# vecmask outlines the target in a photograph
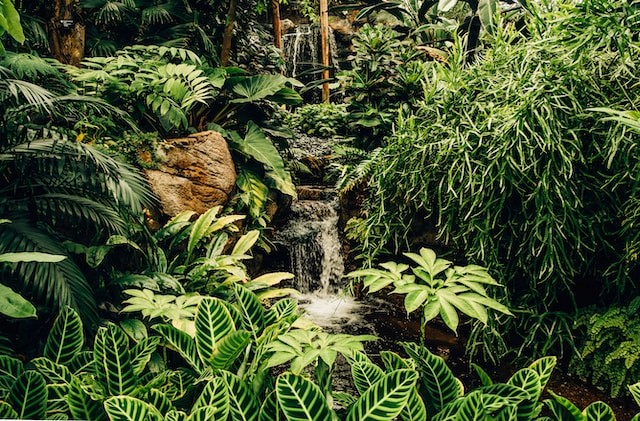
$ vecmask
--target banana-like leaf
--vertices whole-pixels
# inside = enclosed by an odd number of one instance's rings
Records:
[[[413,343],[402,343],[403,347],[407,353],[416,362],[420,377],[421,385],[420,392],[429,413],[437,413],[446,405],[463,395],[463,388],[460,382],[453,374],[442,358],[433,354],[425,348]]]
[[[80,378],[74,377],[71,382],[67,398],[67,402],[73,419],[82,420],[94,420],[98,421],[107,419],[101,400],[93,399],[90,394],[85,389]]]
[[[584,415],[586,421],[615,421],[616,419],[615,415],[613,411],[610,406],[600,401],[596,401],[587,406],[583,412],[583,417]]]
[[[419,376],[416,371],[408,369],[401,369],[389,372],[381,379],[369,388],[353,405],[350,410],[346,419],[348,421],[361,421],[388,420],[393,419],[398,416],[406,405],[410,395],[414,389]]]
[[[220,206],[217,206],[208,210],[199,217],[192,225],[187,246],[187,262],[191,260],[191,257],[196,247],[206,235],[211,225],[216,219],[217,214],[220,210]]]
[[[164,339],[170,347],[177,351],[196,372],[202,373],[204,369],[202,361],[198,355],[195,341],[186,333],[168,324],[161,324],[153,326],[153,327]]]
[[[211,357],[210,366],[214,369],[229,369],[233,364],[239,355],[245,350],[251,339],[251,334],[244,330],[240,330],[233,332],[231,332],[222,338],[217,344]]]
[[[370,362],[356,362],[351,365],[351,369],[352,375],[356,388],[361,395],[365,393],[371,386],[381,380],[384,376],[384,371],[376,365]]]
[[[251,388],[240,379],[236,375],[226,371],[220,371],[221,374],[227,388],[229,399],[230,418],[235,421],[250,421],[257,420],[259,414],[260,406]]]
[[[291,373],[284,373],[277,378],[276,386],[277,399],[280,407],[285,416],[288,421],[301,421],[332,420],[332,413],[322,392],[318,386],[302,376]]]
[[[215,407],[215,409],[212,419],[227,419],[229,411],[229,398],[227,388],[222,377],[215,377],[206,384],[202,392],[192,407],[192,411],[208,406]]]
[[[158,410],[151,405],[139,399],[128,396],[115,396],[108,399],[104,402],[105,409],[111,421],[138,421],[142,420],[149,421],[163,421],[163,416]]]
[[[113,396],[130,394],[136,387],[138,378],[134,373],[133,367],[131,361],[128,338],[122,330],[113,323],[109,323],[106,327],[99,327],[94,344],[94,360],[96,364],[97,376],[100,381],[106,388],[108,394]]]
[[[228,334],[236,330],[234,323],[227,307],[222,300],[215,298],[208,297],[203,299],[198,306],[195,321],[196,332],[195,341],[198,354],[203,361],[210,362],[213,356],[218,343]]]
[[[131,350],[133,371],[136,376],[139,376],[144,370],[152,355],[160,343],[160,337],[148,337],[140,340]]]
[[[84,337],[82,321],[76,311],[66,305],[57,317],[47,339],[44,350],[43,356],[58,364],[69,365],[74,357],[81,351],[84,344]]]
[[[44,378],[40,373],[33,371],[24,371],[16,380],[10,390],[7,401],[18,414],[18,419],[42,419],[46,418],[47,408],[47,397],[46,382]]]
[[[244,328],[251,332],[253,332],[255,336],[259,336],[265,326],[265,316],[266,310],[255,294],[243,286],[236,284],[234,287],[234,294],[236,297],[236,304],[238,309],[242,315]]]

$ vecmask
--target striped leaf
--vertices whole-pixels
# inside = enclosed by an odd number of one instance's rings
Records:
[[[162,392],[159,389],[151,388],[145,395],[144,401],[148,403],[156,409],[163,415],[175,409],[173,404],[169,398]]]
[[[231,367],[241,353],[245,350],[251,339],[250,333],[244,330],[240,330],[238,331],[229,333],[219,341],[211,357],[210,366],[214,369],[227,369]]]
[[[505,400],[509,405],[516,406],[521,404],[529,398],[530,394],[525,390],[515,385],[501,383],[480,387],[474,391],[487,395],[492,395],[499,396]]]
[[[4,355],[0,355],[0,377],[6,377],[10,381],[9,386],[16,380],[24,370],[22,361],[15,358]]]
[[[266,397],[263,401],[262,405],[260,409],[259,421],[285,421],[285,416],[280,409],[280,407],[277,398],[277,392],[273,389]]]
[[[142,339],[137,343],[134,346],[131,351],[132,359],[132,365],[135,376],[139,376],[143,372],[152,355],[155,351],[160,342],[160,337],[148,337]]]
[[[73,419],[82,420],[106,420],[106,415],[101,400],[92,399],[91,395],[85,389],[80,379],[76,377],[74,377],[71,382],[67,399],[68,405]]]
[[[540,377],[535,370],[528,368],[519,370],[509,379],[508,384],[518,387],[525,391],[528,396],[525,401],[521,402],[518,406],[517,419],[523,421],[530,420],[537,416],[541,409],[539,401],[542,391]]]
[[[97,377],[105,387],[108,394],[113,396],[120,395],[126,395],[132,392],[137,386],[137,377],[134,373],[129,350],[129,342],[128,338],[122,330],[113,323],[109,323],[106,327],[100,327],[97,332],[94,344],[94,360],[96,365]]]
[[[68,366],[73,374],[78,374],[84,372],[95,373],[96,369],[93,351],[81,351],[75,355]]]
[[[7,401],[17,413],[19,419],[42,419],[46,418],[47,408],[47,393],[45,380],[40,373],[33,371],[24,371],[16,380],[10,390]]]
[[[81,351],[84,344],[84,338],[82,322],[77,312],[68,306],[64,307],[56,319],[47,339],[44,350],[43,356],[58,364],[69,365],[76,354]]]
[[[471,365],[476,372],[483,386],[488,386],[493,384],[493,380],[491,378],[486,372],[486,371],[476,364],[472,363]]]
[[[238,421],[249,421],[258,419],[260,407],[255,395],[248,385],[241,380],[234,374],[221,370],[221,374],[227,388],[229,399],[229,407],[231,420]]]
[[[556,394],[552,391],[549,392],[553,399],[546,399],[544,402],[558,420],[567,421],[584,421],[584,417],[579,409],[569,400]]]
[[[48,383],[68,385],[71,381],[71,372],[66,366],[56,363],[47,358],[40,357],[32,360],[31,362],[40,374],[42,374]]]
[[[198,306],[195,322],[196,331],[195,340],[197,352],[200,357],[203,361],[210,362],[213,357],[217,344],[225,336],[236,329],[230,313],[223,301],[216,298],[207,297],[203,299]]]
[[[612,409],[608,405],[600,401],[591,403],[589,406],[587,406],[583,412],[583,416],[585,417],[586,421],[616,421],[615,415]]]
[[[216,416],[217,409],[213,406],[206,406],[193,410],[187,420],[188,421],[209,421],[219,419],[227,419],[225,418]]]
[[[46,384],[47,396],[47,418],[50,419],[60,416],[64,416],[64,419],[68,419],[69,408],[67,398],[70,386],[67,384]]]
[[[151,405],[139,399],[128,396],[115,396],[108,399],[104,402],[104,407],[110,420],[113,421],[139,421],[143,420],[148,421],[163,421],[163,417],[161,413]]]
[[[215,419],[227,419],[229,411],[229,397],[226,385],[223,379],[219,377],[216,377],[208,382],[205,386],[202,392],[192,407],[192,411],[204,407],[211,406],[216,408],[213,415]]]
[[[406,369],[400,369],[388,373],[380,380],[369,388],[353,405],[350,410],[346,419],[348,421],[371,421],[375,420],[380,421],[393,419],[399,415],[406,404],[412,391],[415,387],[418,377],[417,371]]]
[[[0,419],[19,419],[18,413],[13,409],[9,403],[2,401],[0,401]]]
[[[276,386],[276,392],[277,400],[282,411],[285,415],[288,421],[311,421],[332,420],[332,412],[329,407],[326,400],[319,387],[309,380],[299,375],[291,373],[285,373],[277,377]]]
[[[165,415],[164,421],[187,421],[188,417],[188,416],[185,412],[176,410],[172,410]]]
[[[637,405],[640,406],[640,382],[632,385],[629,385],[628,388]]]
[[[545,388],[557,363],[557,357],[553,356],[541,358],[535,361],[528,367],[536,372],[540,378],[540,382],[541,390]]]
[[[168,324],[161,324],[153,326],[153,327],[163,338],[170,348],[176,350],[195,371],[201,374],[204,371],[203,364],[198,355],[195,341],[186,333]]]
[[[463,388],[461,383],[453,374],[442,358],[435,355],[430,352],[424,347],[411,343],[403,343],[404,349],[417,365],[420,376],[421,385],[420,392],[429,413],[437,413],[446,405],[463,395]]]
[[[415,368],[411,360],[406,360],[401,357],[396,353],[391,351],[381,351],[380,356],[386,369],[389,371],[391,370],[395,370],[404,368],[411,369]]]
[[[359,394],[363,394],[374,384],[381,380],[384,376],[384,371],[376,365],[370,362],[359,362],[351,364],[352,375],[354,383]]]
[[[280,300],[279,300],[270,307],[265,316],[265,321],[267,325],[273,324],[277,321],[281,321],[290,317],[297,317],[298,301],[291,298],[285,298]]]
[[[335,403],[344,408],[347,408],[354,404],[357,400],[357,397],[345,392],[335,391],[331,393]]]
[[[234,293],[236,297],[236,305],[242,315],[243,323],[243,327],[247,330],[254,333],[256,337],[261,333],[265,326],[265,316],[266,310],[255,294],[241,285],[235,284],[234,289]]]

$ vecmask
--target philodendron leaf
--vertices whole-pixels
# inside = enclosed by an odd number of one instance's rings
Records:
[[[275,183],[275,187],[283,193],[294,198],[298,197],[292,182],[290,173],[286,170],[284,162],[282,158],[273,144],[265,135],[263,131],[254,122],[249,121],[247,125],[247,130],[244,139],[237,142],[233,142],[235,147],[244,154],[256,160],[265,166],[267,173],[266,175]]]
[[[15,318],[19,319],[26,318],[36,318],[36,308],[28,301],[10,288],[0,283],[0,313],[10,318]]]

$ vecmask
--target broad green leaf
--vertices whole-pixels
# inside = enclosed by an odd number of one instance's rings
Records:
[[[304,377],[290,373],[284,373],[277,378],[276,386],[277,399],[280,407],[288,421],[310,421],[329,420],[333,419],[332,412],[329,407],[324,396],[319,387]]]
[[[0,254],[0,263],[34,262],[47,263],[56,263],[65,260],[67,256],[61,255],[57,255],[45,253],[37,252],[15,252],[13,253],[4,253]]]
[[[578,407],[569,400],[552,392],[554,391],[548,390],[553,399],[546,399],[544,402],[554,415],[559,419],[563,421],[585,421],[584,417]]]
[[[471,366],[476,372],[482,384],[482,386],[489,386],[495,383],[493,381],[486,371],[476,364],[472,362]]]
[[[239,311],[242,316],[243,325],[245,329],[253,333],[256,337],[261,333],[265,326],[265,320],[266,310],[255,294],[243,286],[235,284],[233,289],[236,300],[235,306]]]
[[[139,399],[128,396],[115,396],[108,399],[104,402],[105,409],[111,421],[138,421],[142,420],[149,421],[163,421],[163,417],[161,413],[151,405]]]
[[[16,380],[9,392],[7,400],[18,415],[18,419],[45,419],[47,411],[47,393],[45,380],[41,374],[34,371],[24,371]]]
[[[239,238],[235,245],[231,253],[233,255],[243,255],[247,253],[253,246],[260,237],[260,230],[252,230],[247,233]]]
[[[457,335],[457,329],[459,322],[459,317],[455,309],[443,295],[437,295],[440,306],[440,315],[445,324]]]
[[[217,206],[208,210],[197,219],[192,225],[187,248],[187,261],[190,261],[193,253],[196,247],[207,234],[212,223],[215,221],[217,213],[220,211],[220,207]]]
[[[380,421],[393,419],[399,415],[407,403],[410,395],[414,389],[419,376],[416,371],[408,369],[401,369],[392,371],[384,375],[384,377],[370,387],[353,405],[349,411],[346,421],[365,421],[380,420]]]
[[[106,327],[100,327],[97,332],[94,344],[94,359],[96,366],[97,376],[100,381],[105,387],[110,396],[125,395],[133,391],[137,385],[137,379],[132,366],[128,339],[124,332],[113,323],[109,323]]]
[[[76,311],[69,307],[64,307],[57,317],[47,339],[44,350],[43,356],[58,364],[69,365],[73,359],[82,349],[84,345],[84,337],[82,321]]]
[[[275,95],[285,88],[287,83],[292,83],[292,79],[287,78],[281,75],[263,74],[249,77],[237,78],[231,78],[230,80],[233,84],[232,91],[240,97],[232,100],[231,103],[241,103],[254,102]],[[275,97],[271,99],[276,101],[280,99],[287,100],[286,104],[295,104],[301,102],[301,97],[290,90],[283,91],[282,98]]]
[[[19,319],[26,318],[34,318],[37,316],[35,307],[27,300],[7,286],[0,284],[0,313],[7,317]]]
[[[13,409],[9,403],[2,401],[0,401],[0,419],[19,419],[19,416],[17,412]]]
[[[19,43],[22,44],[25,40],[25,36],[23,32],[22,27],[20,23],[20,18],[19,14],[13,4],[11,0],[4,0],[1,2],[2,10],[0,14],[4,19],[0,22],[0,26]]]
[[[134,345],[131,351],[132,359],[131,363],[132,365],[133,371],[136,376],[140,376],[146,367],[157,347],[161,341],[159,337],[148,337],[142,339]]]
[[[49,384],[70,384],[72,377],[71,373],[67,367],[61,364],[56,363],[49,359],[44,357],[39,357],[32,360],[31,362],[40,374],[42,374]]]
[[[173,404],[169,398],[161,391],[152,387],[146,394],[144,401],[150,404],[154,408],[164,415],[170,411],[175,409]]]
[[[495,32],[495,17],[496,11],[498,7],[498,0],[479,0],[478,5],[478,9],[477,14],[480,20],[481,24],[483,28],[487,33],[492,34]]]

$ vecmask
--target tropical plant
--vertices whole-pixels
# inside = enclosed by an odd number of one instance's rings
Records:
[[[583,335],[578,347],[579,353],[573,356],[569,366],[569,371],[594,384],[605,389],[614,397],[625,391],[625,386],[640,376],[640,320],[637,315],[640,307],[640,298],[636,297],[628,306],[613,305],[605,309],[589,308],[582,310],[576,321],[576,326]]]
[[[328,138],[332,138],[339,135],[345,135],[347,131],[346,125],[348,114],[346,104],[340,104],[323,103],[319,104],[306,104],[298,108],[291,114],[287,116],[288,122],[292,127],[305,133],[311,135]]]
[[[533,317],[550,311],[572,313],[577,307],[600,301],[610,304],[633,289],[630,272],[610,270],[609,262],[618,262],[623,256],[627,232],[618,230],[625,218],[620,205],[635,195],[635,146],[638,135],[607,119],[591,109],[606,103],[617,109],[638,109],[638,95],[630,94],[639,86],[632,70],[640,58],[632,35],[638,22],[625,16],[637,16],[637,9],[624,1],[592,0],[580,3],[560,2],[545,9],[530,5],[534,12],[527,19],[528,39],[513,27],[497,25],[493,45],[472,65],[465,65],[464,48],[458,41],[447,63],[434,64],[423,104],[416,113],[399,116],[397,130],[380,156],[369,183],[369,192],[364,211],[368,235],[362,247],[371,256],[395,249],[425,228],[424,220],[433,224],[440,241],[465,253],[467,259],[487,266],[506,287],[506,302],[514,311],[521,307],[534,312]],[[499,335],[512,338],[528,335],[517,327],[524,319],[519,317],[500,327]]]
[[[42,61],[28,73],[26,64],[9,55],[4,61],[18,72],[19,78],[9,68],[0,67],[3,77],[0,81],[1,118],[0,169],[2,175],[0,185],[0,214],[14,222],[0,225],[0,252],[40,252],[58,255],[69,256],[61,241],[69,238],[87,242],[110,233],[125,233],[132,222],[141,218],[143,209],[152,205],[154,200],[144,180],[134,169],[68,137],[74,133],[68,129],[87,112],[92,110],[122,121],[125,114],[100,100],[76,95],[68,81],[54,82],[49,79],[61,76],[50,65]],[[21,262],[5,270],[7,283],[28,298],[53,308],[68,305],[78,309],[87,322],[96,322],[97,308],[91,286],[72,258],[56,263]],[[46,80],[57,89],[52,92],[30,81]]]
[[[16,41],[20,43],[23,43],[25,39],[22,26],[20,23],[20,17],[12,1],[13,0],[3,0],[0,10],[0,38],[6,33]],[[0,40],[0,54],[5,53],[5,48]]]
[[[486,325],[489,319],[487,308],[494,310],[507,315],[512,315],[508,309],[489,295],[486,286],[500,286],[490,275],[485,268],[476,265],[454,266],[450,261],[436,257],[434,250],[422,248],[419,253],[403,253],[418,266],[411,268],[412,275],[405,273],[409,265],[392,261],[380,264],[383,269],[363,269],[348,273],[347,277],[362,279],[364,288],[373,293],[390,286],[395,287],[390,293],[406,294],[404,304],[406,311],[410,313],[418,309],[422,309],[422,323],[425,324],[439,315],[445,324],[456,333],[459,322],[458,311]]]

